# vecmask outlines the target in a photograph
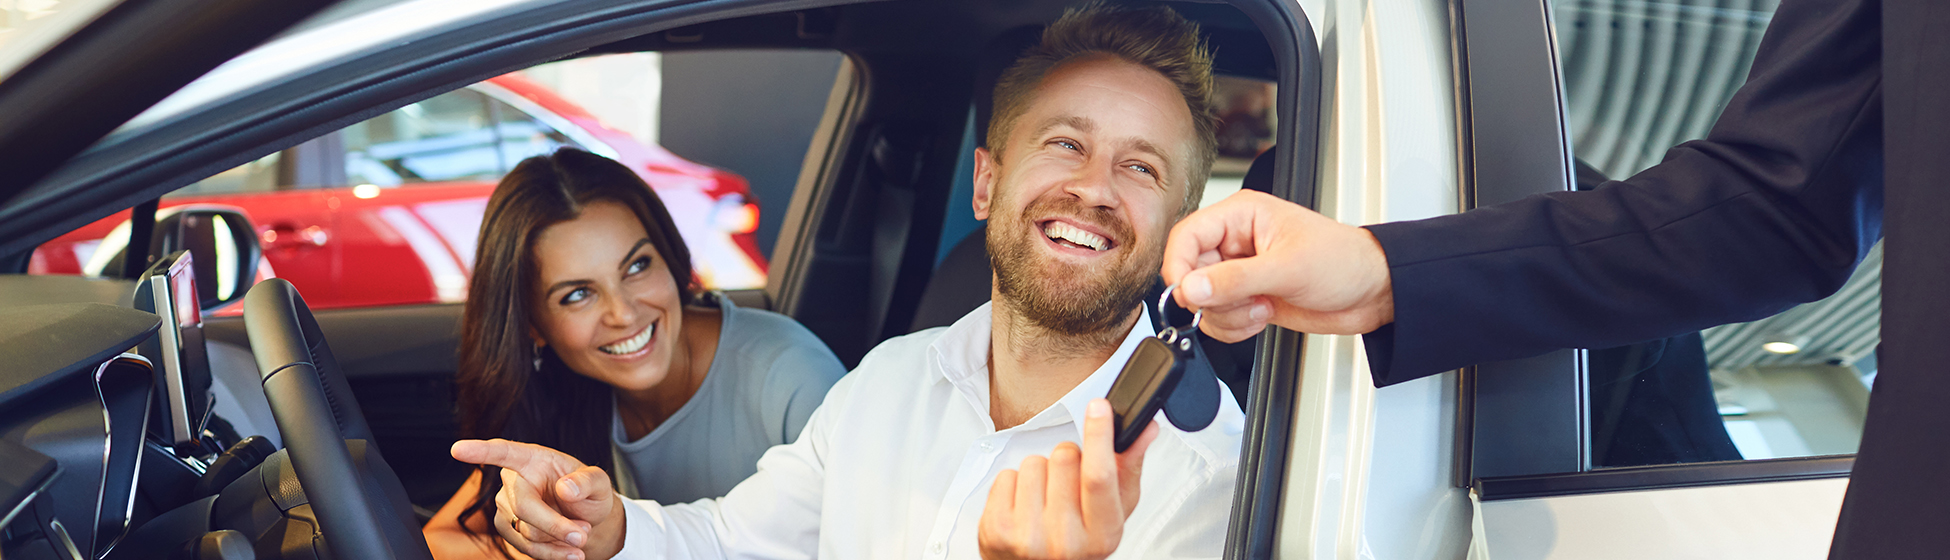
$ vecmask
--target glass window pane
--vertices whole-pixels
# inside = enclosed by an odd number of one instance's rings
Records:
[[[1600,467],[1853,453],[1858,445],[1879,334],[1881,248],[1878,244],[1839,293],[1765,319],[1625,347],[1591,350],[1589,369],[1593,464]],[[1732,3],[1691,0],[1555,0],[1553,4],[1568,121],[1581,190],[1597,188],[1607,179],[1626,178],[1659,162],[1673,145],[1704,137],[1724,106],[1743,82],[1777,0]]]
[[[491,128],[486,96],[470,90],[458,90],[421,101],[347,128],[343,132],[347,179],[353,184],[393,186],[411,183],[476,179],[493,180],[505,169],[497,145],[495,131]]]
[[[502,159],[510,169],[523,159],[534,156],[550,154],[560,147],[586,148],[575,143],[565,135],[546,124],[506,103],[490,99],[489,103],[496,122],[496,131],[499,137],[499,148]]]

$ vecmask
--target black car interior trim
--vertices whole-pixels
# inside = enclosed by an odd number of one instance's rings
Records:
[[[96,303],[64,303],[0,307],[0,412],[20,404],[47,387],[87,372],[153,334],[161,325],[156,315],[128,308]]]
[[[1483,501],[1533,498],[1587,494],[1822,479],[1848,477],[1855,461],[1852,455],[1699,463],[1686,463],[1650,466],[1597,469],[1585,472],[1487,478],[1476,481]]]
[[[0,124],[0,153],[9,154],[0,164],[0,205],[11,202],[54,168],[144,110],[215,67],[331,4],[330,0],[307,0],[269,3],[250,0],[121,0],[83,27],[0,82],[0,113],[10,117]]]

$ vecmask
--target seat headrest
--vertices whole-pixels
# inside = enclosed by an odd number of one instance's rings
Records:
[[[1279,147],[1275,146],[1267,149],[1255,157],[1242,181],[1241,188],[1247,190],[1253,190],[1270,193],[1273,177],[1275,155]]]

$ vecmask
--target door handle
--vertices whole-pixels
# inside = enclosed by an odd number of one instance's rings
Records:
[[[276,223],[265,229],[260,235],[260,242],[266,250],[290,250],[309,249],[324,246],[329,240],[329,235],[322,227],[314,225],[302,229],[291,223]]]

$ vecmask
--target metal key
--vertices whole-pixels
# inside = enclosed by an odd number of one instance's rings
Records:
[[[1192,324],[1183,328],[1168,326],[1155,335],[1140,342],[1111,387],[1107,397],[1112,407],[1116,429],[1115,450],[1121,454],[1135,442],[1166,402],[1182,377],[1187,363],[1193,359],[1193,347],[1198,325],[1202,317],[1202,310],[1194,314]],[[1159,318],[1166,320],[1166,306],[1174,289],[1175,285],[1165,289],[1158,303]]]

